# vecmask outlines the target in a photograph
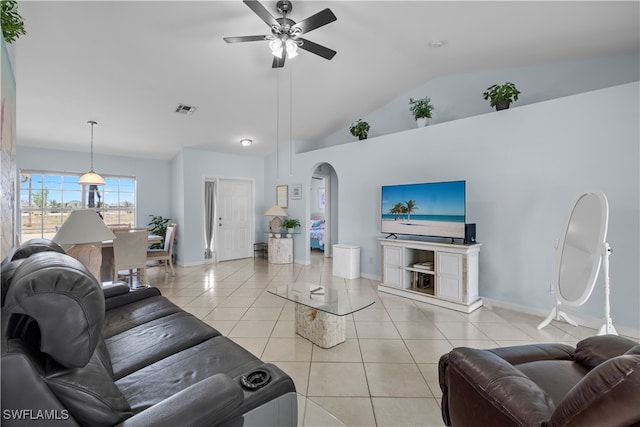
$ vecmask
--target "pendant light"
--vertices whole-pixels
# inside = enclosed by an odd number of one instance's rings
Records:
[[[81,176],[78,182],[82,185],[105,185],[104,178],[98,174],[94,172],[93,165],[93,127],[98,123],[94,121],[87,121],[91,126],[91,167],[89,172]]]

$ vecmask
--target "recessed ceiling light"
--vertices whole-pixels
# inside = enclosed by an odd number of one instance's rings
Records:
[[[443,47],[446,43],[446,41],[442,40],[433,40],[428,43],[429,47],[434,48],[438,48]]]
[[[250,139],[248,139],[244,138],[246,139],[241,139],[240,142],[243,148],[244,147],[248,147],[252,145],[252,140]]]

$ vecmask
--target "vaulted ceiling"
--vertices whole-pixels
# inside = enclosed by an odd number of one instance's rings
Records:
[[[274,151],[281,132],[291,133],[294,140],[314,141],[347,127],[353,120],[436,77],[456,73],[639,53],[639,2],[585,1],[494,1],[293,1],[292,20],[299,21],[329,6],[338,20],[307,34],[308,39],[338,51],[331,62],[305,51],[278,70],[271,69],[272,56],[265,41],[237,44],[225,44],[223,37],[271,33],[267,25],[240,0],[226,1],[20,1],[19,6],[28,34],[14,43],[16,60],[18,145],[88,152],[90,132],[87,120],[95,120],[95,152],[147,158],[170,159],[183,147],[246,155],[265,156]],[[193,115],[176,114],[178,103],[198,107]],[[263,1],[264,7],[277,17],[275,1]],[[252,138],[253,146],[245,150],[239,145],[240,138]],[[441,48],[430,48],[431,41],[445,41]],[[278,104],[287,117],[278,121]]]

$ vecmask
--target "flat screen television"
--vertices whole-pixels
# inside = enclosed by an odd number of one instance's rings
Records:
[[[391,235],[405,235],[456,238],[465,238],[465,224],[466,202],[465,181],[450,181],[448,182],[438,182],[381,186],[381,232]]]

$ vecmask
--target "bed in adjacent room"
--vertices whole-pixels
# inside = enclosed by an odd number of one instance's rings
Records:
[[[313,214],[309,224],[310,234],[310,248],[324,250],[325,224],[324,216]]]

